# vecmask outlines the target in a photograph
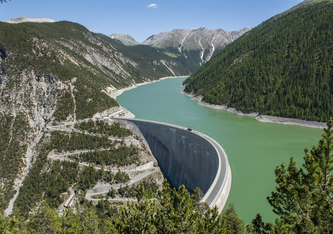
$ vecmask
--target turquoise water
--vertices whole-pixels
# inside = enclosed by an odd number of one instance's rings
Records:
[[[118,103],[136,115],[136,118],[166,122],[186,127],[191,126],[196,130],[211,136],[222,145],[227,153],[232,172],[232,187],[227,203],[233,203],[240,218],[249,223],[259,212],[263,217],[264,221],[274,221],[275,216],[266,198],[275,189],[274,172],[276,166],[284,163],[288,165],[291,155],[295,158],[299,167],[303,164],[304,148],[316,145],[321,137],[322,130],[303,127],[257,122],[254,117],[244,116],[237,116],[223,110],[216,110],[198,105],[186,95],[181,94],[181,85],[185,78],[168,79],[142,86],[125,92],[117,98]]]

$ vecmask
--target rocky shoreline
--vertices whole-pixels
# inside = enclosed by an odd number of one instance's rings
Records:
[[[228,111],[235,115],[242,115],[255,117],[255,120],[260,121],[258,122],[272,123],[290,125],[294,125],[306,127],[317,128],[322,129],[328,126],[325,124],[327,123],[323,122],[310,121],[304,120],[296,119],[280,117],[274,116],[262,115],[261,116],[259,112],[243,111],[235,110],[237,109],[229,107],[226,105],[218,105],[207,103],[202,101],[202,96],[197,96],[197,97],[193,94],[185,93],[187,92],[181,92],[184,94],[188,96],[193,100],[199,101],[196,104],[214,109],[220,109]]]

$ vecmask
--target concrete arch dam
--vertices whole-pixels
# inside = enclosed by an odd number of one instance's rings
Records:
[[[122,125],[145,139],[158,163],[163,174],[171,185],[177,188],[183,184],[189,191],[193,191],[197,186],[203,191],[204,195],[202,202],[206,202],[211,208],[216,205],[221,212],[227,200],[231,186],[231,171],[227,156],[224,150],[215,140],[204,134],[194,131],[188,131],[186,128],[170,124],[152,121],[135,119],[118,119]]]

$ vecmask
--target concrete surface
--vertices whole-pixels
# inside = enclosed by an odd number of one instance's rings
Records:
[[[214,140],[208,136],[194,131],[188,131],[187,128],[169,124],[146,120],[117,118],[123,127],[127,127],[136,134],[144,138],[151,151],[157,160],[164,176],[172,186],[177,187],[184,184],[187,189],[192,192],[197,186],[201,189],[205,195],[202,200],[208,204],[211,208],[216,205],[221,213],[227,200],[231,186],[231,171],[226,153],[220,145]]]

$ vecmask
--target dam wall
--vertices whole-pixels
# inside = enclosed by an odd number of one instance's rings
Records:
[[[177,188],[184,184],[187,189],[192,192],[198,187],[202,190],[205,195],[201,201],[207,203],[211,208],[216,205],[221,212],[226,202],[230,191],[231,183],[231,172],[226,153],[223,149],[216,141],[204,134],[194,131],[190,131],[183,127],[159,122],[135,119],[118,119],[123,127],[130,129],[134,133],[142,137],[146,142],[157,161],[164,176],[172,186]]]

